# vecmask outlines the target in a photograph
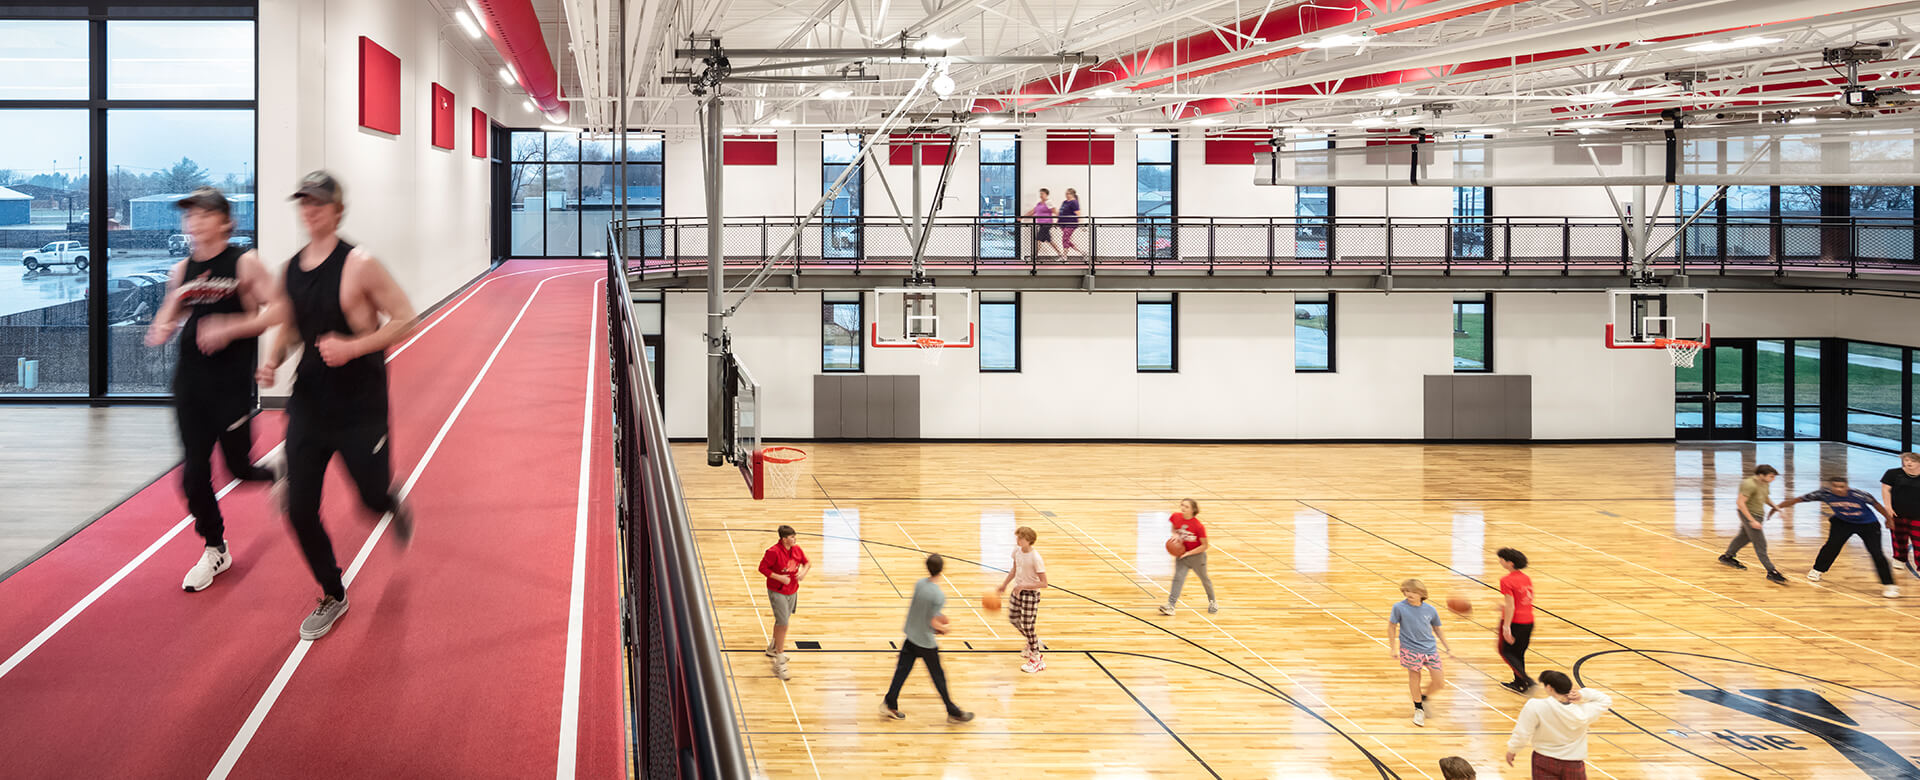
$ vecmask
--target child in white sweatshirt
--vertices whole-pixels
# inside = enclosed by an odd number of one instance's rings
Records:
[[[1587,735],[1591,725],[1608,712],[1611,702],[1609,695],[1590,688],[1574,689],[1570,677],[1558,671],[1545,671],[1537,679],[1551,692],[1549,697],[1530,700],[1524,705],[1508,744],[1507,763],[1513,765],[1519,750],[1532,743],[1531,777],[1535,780],[1586,780]]]

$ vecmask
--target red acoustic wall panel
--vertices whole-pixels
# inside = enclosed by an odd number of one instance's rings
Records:
[[[433,83],[431,88],[432,110],[432,143],[435,147],[451,150],[455,147],[455,94],[438,83]]]
[[[1098,134],[1087,131],[1058,130],[1047,132],[1046,161],[1051,165],[1112,165],[1114,160],[1114,141],[1112,135]]]
[[[1211,165],[1253,164],[1255,152],[1269,150],[1267,142],[1272,134],[1261,131],[1239,131],[1225,133],[1208,137],[1205,141],[1205,163]]]
[[[399,58],[365,36],[359,38],[360,73],[359,90],[359,125],[371,129],[396,135],[401,134],[401,62]]]
[[[490,125],[486,114],[478,108],[471,108],[471,142],[472,156],[478,158],[488,158],[488,142]]]
[[[778,153],[777,135],[743,135],[741,136],[727,136],[723,138],[723,165],[764,166],[777,165]]]
[[[945,165],[951,146],[951,138],[942,134],[927,134],[895,133],[890,135],[890,140],[888,161],[890,165],[911,166],[913,162],[911,140],[921,140],[921,161],[922,165]]]

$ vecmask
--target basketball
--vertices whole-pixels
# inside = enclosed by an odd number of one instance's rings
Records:
[[[997,592],[989,591],[982,596],[981,603],[983,608],[990,612],[998,612],[1002,605],[1001,597]]]
[[[1187,550],[1186,545],[1180,540],[1176,538],[1169,538],[1166,543],[1166,549],[1169,554],[1176,557],[1184,554]]]
[[[1472,610],[1472,605],[1469,599],[1462,595],[1456,594],[1449,596],[1446,603],[1449,610],[1459,615],[1465,616],[1471,614]]]

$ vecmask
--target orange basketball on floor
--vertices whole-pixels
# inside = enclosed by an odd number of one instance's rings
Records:
[[[1169,554],[1176,557],[1184,554],[1187,550],[1186,545],[1180,540],[1176,538],[1169,538],[1166,543],[1166,549]]]
[[[1449,596],[1446,603],[1449,610],[1459,615],[1465,616],[1471,614],[1472,610],[1472,605],[1469,599],[1462,595],[1456,594]]]
[[[990,612],[998,612],[1002,606],[1001,597],[997,592],[989,591],[981,597],[981,606]]]

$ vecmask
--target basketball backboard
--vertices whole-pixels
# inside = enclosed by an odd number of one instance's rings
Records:
[[[871,345],[877,348],[971,348],[974,344],[974,293],[967,288],[918,287],[880,288],[875,290],[875,320],[871,327]]]
[[[1606,327],[1607,347],[1614,349],[1664,349],[1663,341],[1684,340],[1708,343],[1710,339],[1707,289],[1695,289],[1646,287],[1608,290],[1610,314]]]

